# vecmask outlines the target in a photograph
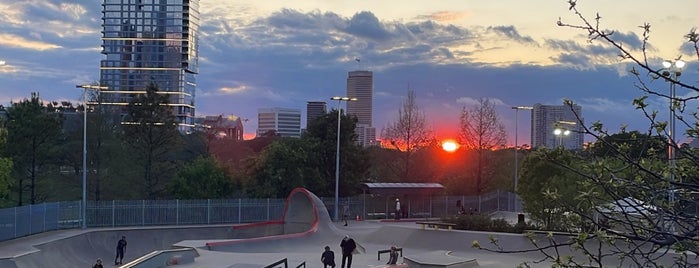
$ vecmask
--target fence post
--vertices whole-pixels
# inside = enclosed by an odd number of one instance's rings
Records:
[[[43,226],[42,227],[42,232],[48,231],[47,230],[46,224],[47,208],[46,203],[42,203],[43,205],[42,222]]]
[[[270,200],[269,198],[265,199],[267,200],[267,213],[266,220],[269,221],[270,219]]]
[[[211,224],[210,219],[211,204],[211,200],[209,199],[207,199],[207,224]]]
[[[482,207],[481,202],[482,204],[481,199],[481,194],[479,194],[478,197],[478,213],[482,213]]]
[[[500,211],[500,191],[498,188],[497,193],[497,211]]]
[[[17,232],[18,220],[17,207],[14,207],[14,237],[17,237]]]
[[[145,211],[146,201],[144,200],[142,200],[142,226],[145,226],[145,213],[146,215]]]
[[[176,199],[176,225],[179,225],[179,199]]]
[[[115,200],[112,200],[112,227],[115,227],[116,220],[115,209],[116,209],[115,206]]]
[[[238,222],[239,224],[243,221],[241,221],[242,215],[242,198],[239,198],[238,209]]]

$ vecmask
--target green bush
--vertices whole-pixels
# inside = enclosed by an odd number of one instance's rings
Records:
[[[518,233],[523,233],[527,229],[532,229],[525,223],[519,223],[513,226],[503,219],[492,219],[486,215],[479,214],[475,215],[459,215],[442,218],[442,221],[456,224],[455,229],[463,230],[484,231]]]

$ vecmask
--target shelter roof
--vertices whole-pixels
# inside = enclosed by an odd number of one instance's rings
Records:
[[[444,186],[438,183],[364,183],[360,186],[365,192],[370,194],[391,195],[430,195],[443,190]]]

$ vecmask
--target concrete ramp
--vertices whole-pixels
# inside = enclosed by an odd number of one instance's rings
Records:
[[[433,251],[414,255],[404,256],[404,259],[407,264],[408,268],[471,268],[479,266],[475,258],[469,258],[454,256],[451,255],[451,251]]]
[[[207,250],[237,252],[288,252],[297,248],[299,244],[317,243],[321,244],[331,240],[339,241],[342,235],[339,229],[333,225],[328,212],[323,202],[314,194],[303,188],[295,188],[287,198],[282,220],[232,226],[231,231],[231,239],[210,241],[205,243]],[[270,247],[268,241],[274,241],[274,247]]]
[[[30,237],[14,241],[8,241],[0,245],[0,267],[5,268],[43,267],[62,268],[91,267],[97,258],[101,258],[106,266],[114,263],[116,243],[122,235],[126,237],[128,243],[125,254],[124,263],[125,263],[155,251],[173,249],[173,244],[184,239],[201,239],[223,237],[228,233],[228,226],[200,226],[196,228],[184,227],[152,227],[105,229],[69,230],[67,235],[62,235],[67,231],[56,231],[53,239],[47,239],[52,233],[42,234],[48,237],[35,242],[29,241],[25,242],[20,240],[31,239]],[[25,245],[31,246],[13,252],[16,248]]]

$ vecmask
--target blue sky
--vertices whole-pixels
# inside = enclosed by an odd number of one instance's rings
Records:
[[[418,104],[430,119],[430,124],[439,138],[456,137],[460,110],[482,97],[491,98],[498,104],[500,117],[510,133],[509,142],[514,143],[514,112],[510,106],[541,104],[561,104],[563,98],[571,99],[582,106],[586,122],[602,121],[611,131],[627,124],[629,129],[645,130],[648,125],[630,103],[642,93],[634,87],[634,78],[628,75],[629,62],[618,62],[615,50],[601,43],[587,43],[586,33],[556,26],[557,19],[578,25],[565,0],[431,1],[338,1],[316,0],[282,1],[260,0],[201,0],[200,71],[196,96],[197,115],[233,114],[250,120],[244,123],[246,133],[255,133],[258,108],[279,107],[305,109],[306,100],[327,100],[330,109],[338,105],[328,100],[331,96],[344,95],[347,72],[358,69],[373,70],[375,78],[374,124],[378,132],[397,117],[397,111],[408,89],[416,91]],[[31,92],[39,92],[43,100],[68,100],[77,103],[81,95],[75,85],[98,81],[99,76],[101,0],[60,1],[56,0],[0,0],[0,61],[6,61],[0,68],[0,105],[29,97]],[[648,58],[660,68],[662,60],[683,56],[689,62],[682,77],[684,81],[697,81],[696,56],[692,57],[682,36],[699,24],[695,11],[699,9],[699,2],[687,0],[671,1],[672,5],[646,0],[578,0],[578,7],[592,20],[598,11],[602,18],[602,28],[618,30],[614,36],[639,53],[642,32],[638,25],[652,24]],[[529,144],[529,114],[519,111],[519,144]],[[650,101],[663,118],[667,116],[667,103],[650,96]],[[666,92],[668,85],[659,80],[650,85]],[[696,94],[678,91],[678,95]]]

